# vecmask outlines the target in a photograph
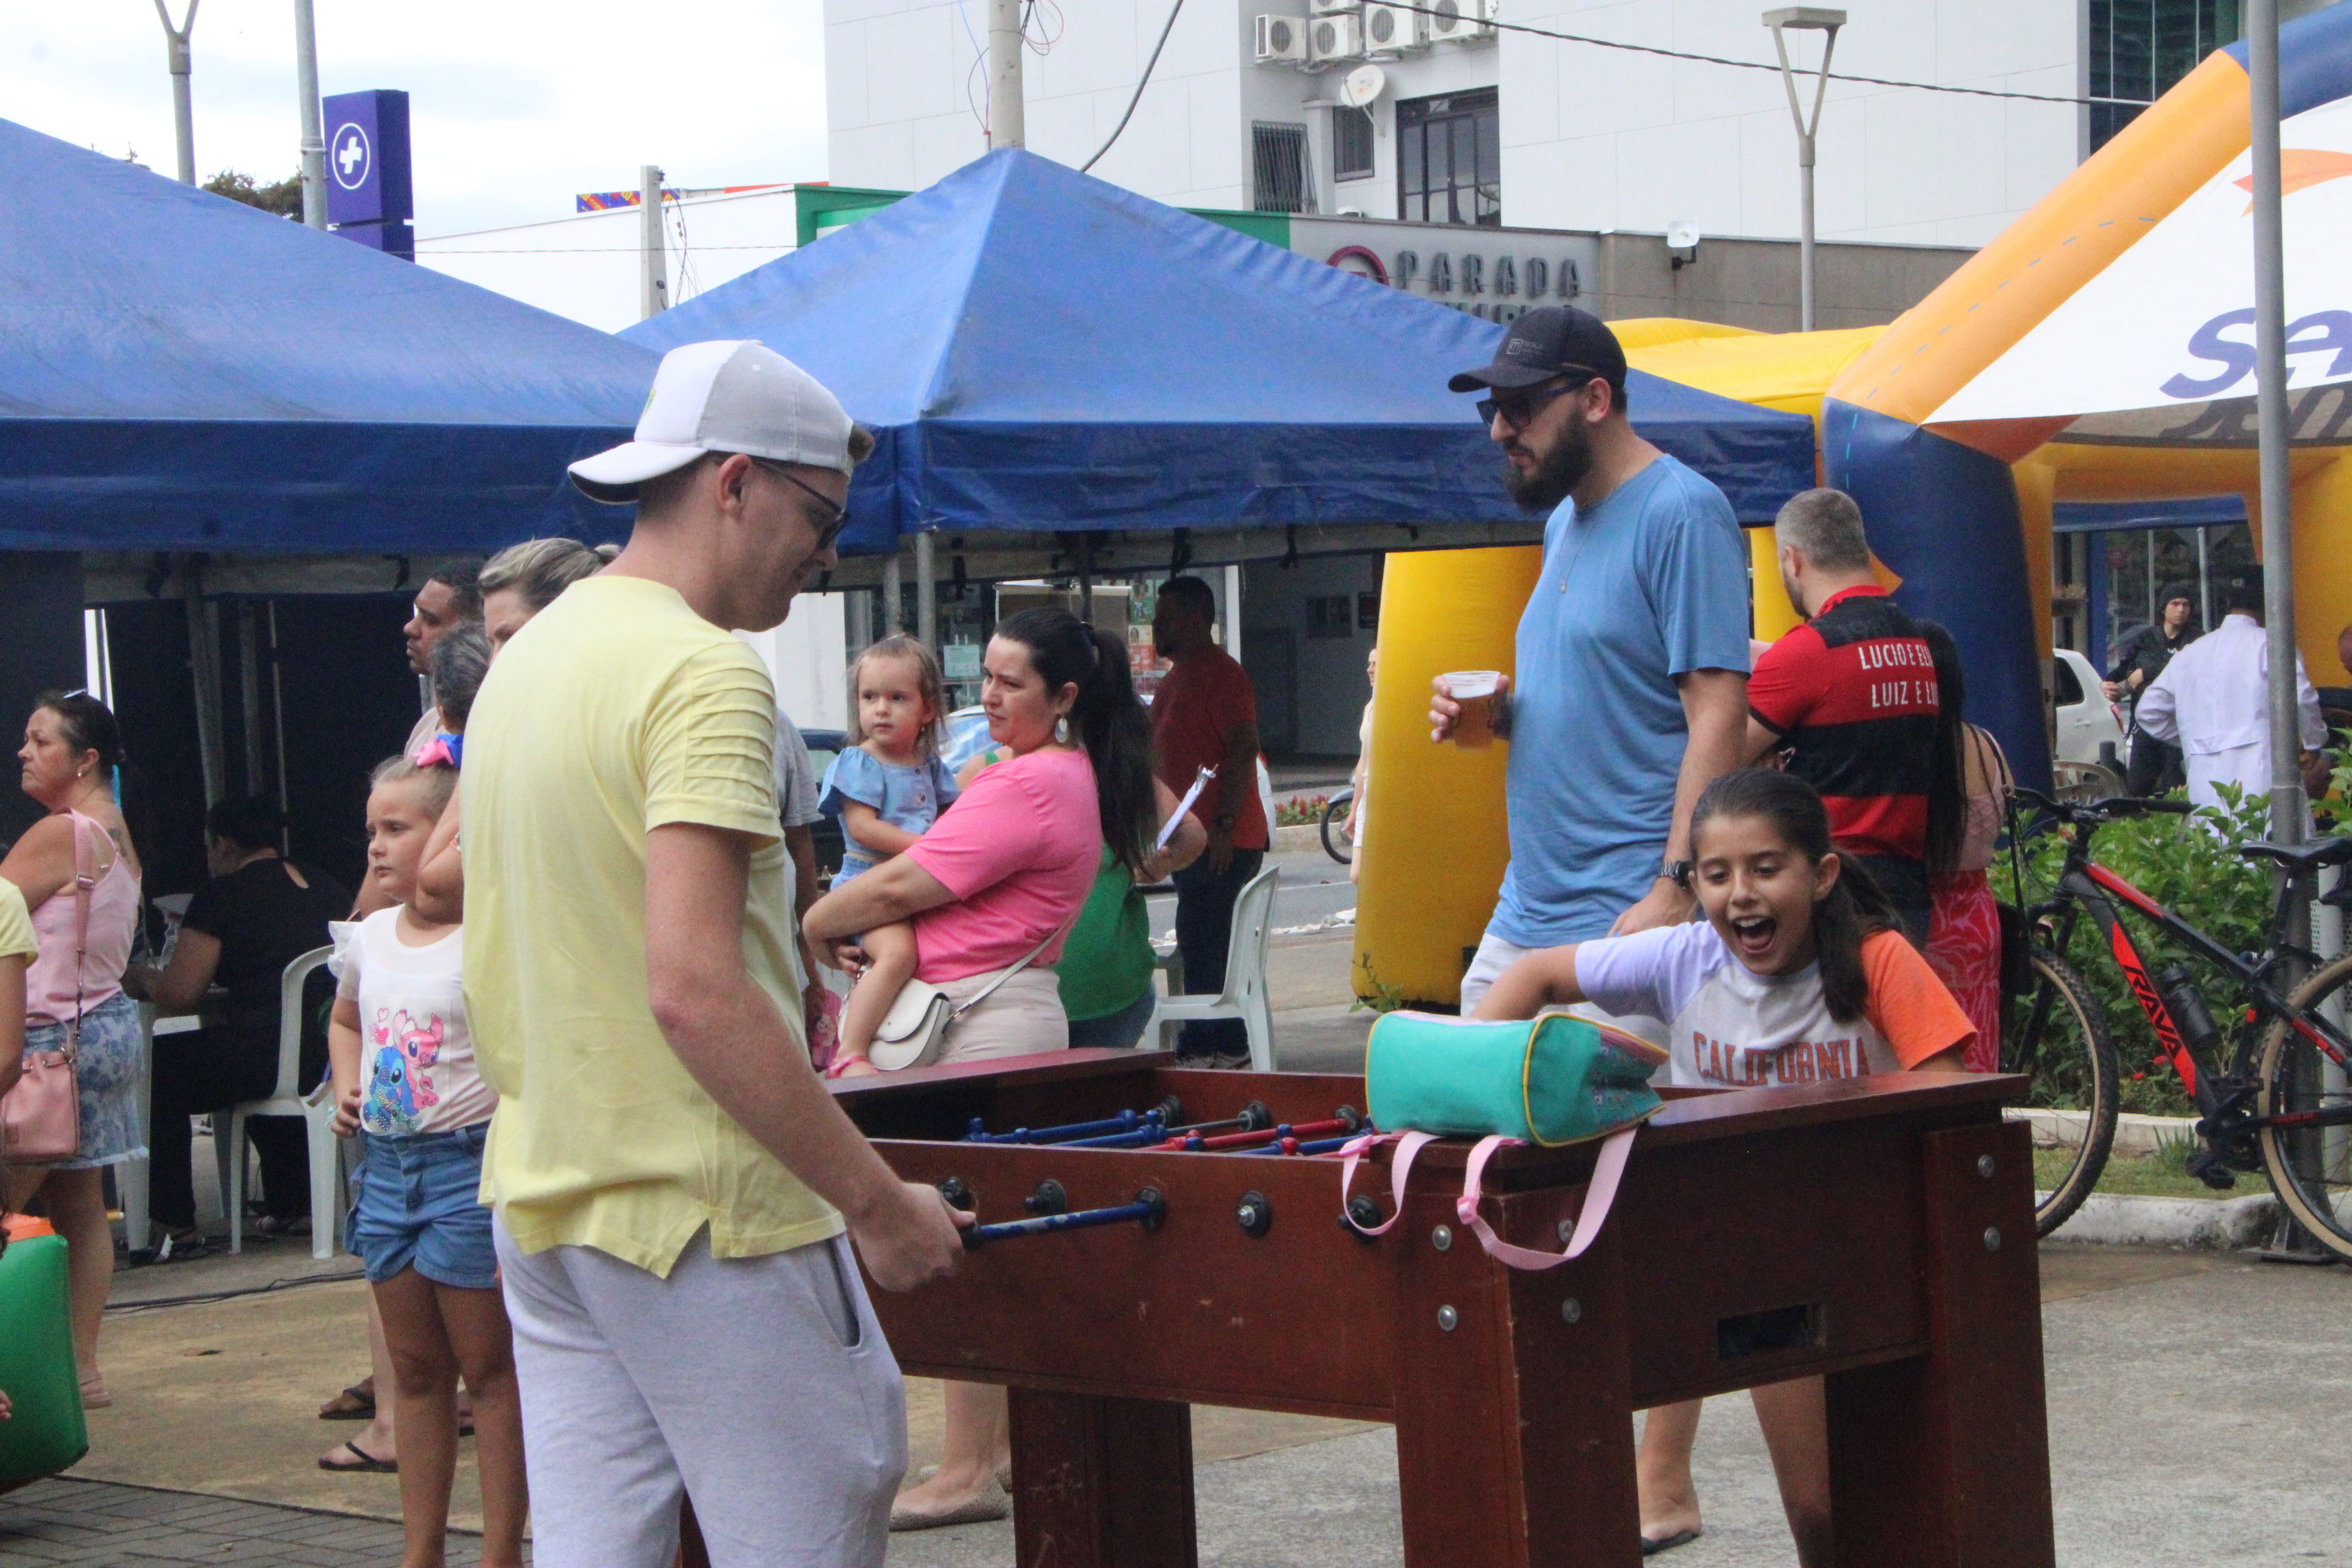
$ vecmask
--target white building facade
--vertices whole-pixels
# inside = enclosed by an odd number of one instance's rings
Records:
[[[1510,31],[1512,26],[1770,66],[1775,54],[1759,0],[1445,0],[1465,20],[1451,23],[1365,0],[1192,0],[1181,8],[1130,122],[1093,172],[1171,205],[1500,223],[1520,228],[1659,231],[1682,221],[1710,236],[1792,237],[1799,226],[1795,134],[1778,68],[1750,69]],[[2152,98],[2237,30],[2234,0],[1849,0],[1835,71],[1978,93],[1832,81],[1820,127],[1817,216],[1823,240],[1980,246],[2018,217],[2132,112],[2041,99]],[[918,190],[985,150],[985,12],[981,0],[825,0],[830,176],[837,184]],[[1031,9],[1025,96],[1027,146],[1076,167],[1097,154],[1126,110],[1169,14],[1168,0],[1042,0]],[[1379,65],[1380,90],[1365,111],[1342,102],[1346,79],[1365,62]],[[1820,34],[1790,33],[1793,64],[1818,60]],[[1318,41],[1339,45],[1332,59],[1314,58]]]

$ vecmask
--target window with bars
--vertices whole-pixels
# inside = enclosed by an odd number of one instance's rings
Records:
[[[2153,101],[2196,68],[2213,50],[2236,41],[2241,31],[2240,0],[2087,0],[2089,58],[2088,89],[2090,96]],[[2091,148],[2095,152],[2141,112],[2139,104],[2094,104],[2089,107]]]
[[[1308,172],[1307,129],[1304,124],[1257,122],[1253,123],[1254,175],[1254,210],[1297,214],[1310,211],[1311,183]]]
[[[1500,226],[1498,94],[1494,89],[1402,101],[1396,105],[1399,197],[1397,216],[1407,220]]]
[[[1370,110],[1345,106],[1332,110],[1332,138],[1336,180],[1344,181],[1370,177],[1375,172],[1374,125]]]

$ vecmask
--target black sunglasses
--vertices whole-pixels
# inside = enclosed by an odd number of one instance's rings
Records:
[[[1475,405],[1484,423],[1491,426],[1498,416],[1513,430],[1523,430],[1546,405],[1561,396],[1577,392],[1601,376],[1599,373],[1578,365],[1562,374],[1582,377],[1528,392],[1496,395],[1479,400]]]
[[[751,461],[756,466],[773,474],[797,488],[825,508],[831,521],[818,531],[816,550],[822,551],[833,544],[846,526],[847,517],[845,506],[833,500],[791,473],[785,466],[769,459],[751,456]]]

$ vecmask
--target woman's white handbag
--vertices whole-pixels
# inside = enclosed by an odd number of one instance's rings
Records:
[[[961,1005],[955,1005],[940,986],[911,977],[906,982],[877,1030],[867,1058],[877,1070],[888,1072],[936,1063],[947,1033],[956,1019],[981,1005],[1002,985],[1031,964],[1067,927],[1056,929],[1022,958],[997,974],[989,984]]]

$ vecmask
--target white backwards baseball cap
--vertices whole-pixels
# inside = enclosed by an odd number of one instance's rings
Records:
[[[632,440],[570,465],[569,474],[579,489],[598,502],[634,502],[642,483],[683,468],[709,452],[739,453],[787,464],[829,468],[847,475],[853,467],[847,451],[853,423],[835,395],[800,367],[757,341],[712,341],[682,345],[663,356]]]

